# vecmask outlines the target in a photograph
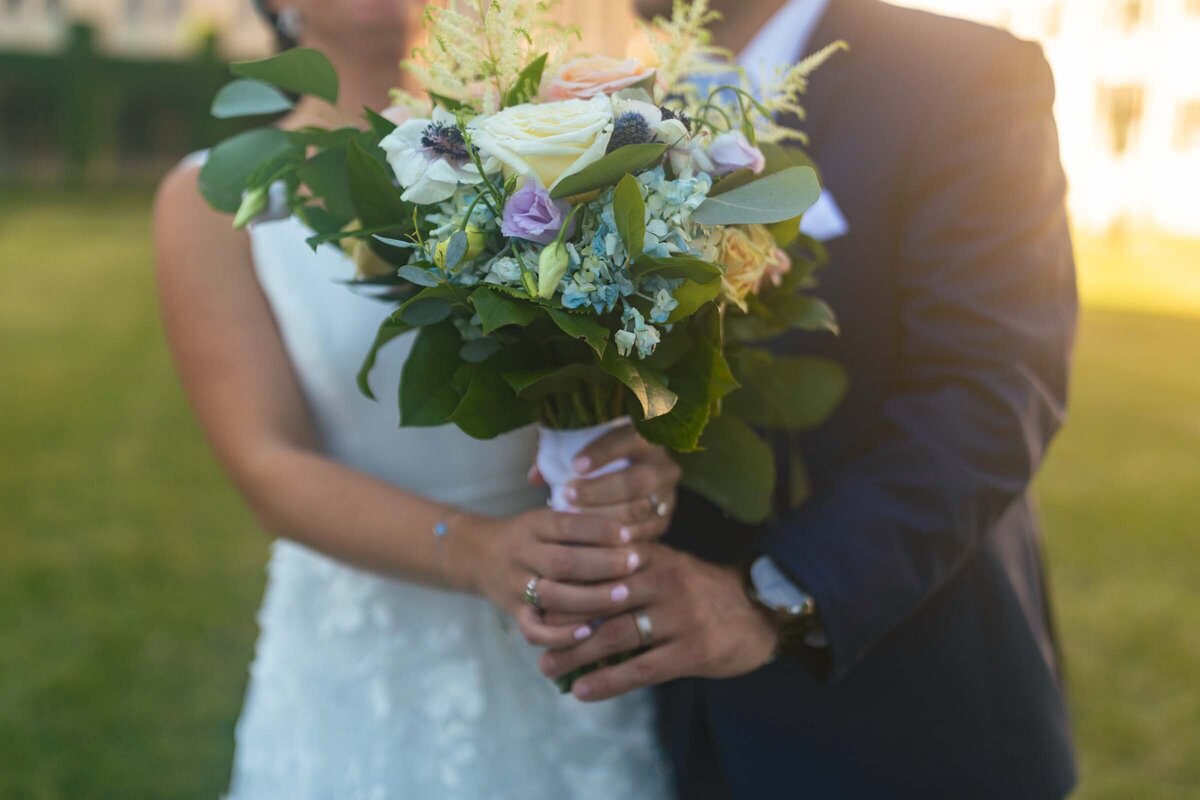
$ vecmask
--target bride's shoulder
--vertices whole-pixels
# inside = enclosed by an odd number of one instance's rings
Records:
[[[161,262],[165,256],[171,262],[183,260],[195,253],[213,252],[219,249],[245,248],[245,233],[232,228],[230,216],[212,208],[201,193],[199,179],[205,156],[203,152],[185,158],[169,171],[160,182],[156,193],[153,214],[154,236]]]

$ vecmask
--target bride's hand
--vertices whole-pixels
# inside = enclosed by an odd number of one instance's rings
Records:
[[[551,602],[575,585],[614,585],[636,573],[645,563],[646,546],[622,542],[619,524],[612,518],[586,513],[561,513],[546,509],[537,509],[506,518],[470,517],[453,526],[443,545],[444,568],[451,584],[483,596],[498,608],[515,617],[525,638],[536,645],[558,649],[573,644],[590,635],[590,626],[577,624],[547,625],[540,613],[525,602],[526,586],[536,576],[538,597]]]
[[[648,442],[640,436],[631,424],[616,428],[593,442],[578,455],[573,464],[574,472],[585,476],[574,481],[565,488],[564,496],[573,507],[584,513],[602,515],[621,523],[621,542],[655,541],[667,531],[675,506],[681,471],[666,449]],[[622,458],[630,462],[627,468],[594,477],[585,477]],[[535,467],[530,478],[535,482],[540,480]]]

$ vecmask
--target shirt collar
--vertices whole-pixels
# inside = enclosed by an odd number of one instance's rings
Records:
[[[789,0],[765,24],[738,55],[738,64],[744,68],[752,86],[757,90],[773,81],[779,68],[790,67],[799,61],[831,0]]]

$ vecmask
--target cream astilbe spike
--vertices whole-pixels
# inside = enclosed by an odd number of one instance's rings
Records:
[[[775,82],[765,89],[762,105],[770,114],[765,116],[761,115],[754,121],[759,140],[770,142],[779,142],[791,139],[804,143],[807,137],[794,129],[778,124],[777,119],[791,114],[802,121],[806,116],[804,107],[800,102],[808,87],[808,80],[811,74],[838,52],[850,50],[845,41],[837,41],[808,56],[793,66],[780,71]]]
[[[642,26],[657,60],[655,66],[659,83],[671,87],[674,93],[679,93],[676,89],[686,77],[728,72],[732,61],[732,53],[726,49],[712,45],[708,25],[722,18],[721,13],[709,9],[709,0],[675,0],[670,20],[659,17]]]
[[[412,58],[401,65],[414,74],[422,86],[432,93],[473,105],[482,113],[491,113],[499,107],[502,97],[528,63],[542,53],[549,53],[548,65],[560,60],[572,37],[578,38],[578,30],[559,23],[550,16],[558,0],[452,0],[444,7],[428,6],[422,16],[428,44],[413,50]]]

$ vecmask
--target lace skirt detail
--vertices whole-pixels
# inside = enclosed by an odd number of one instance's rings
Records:
[[[353,569],[294,544],[279,541],[272,556],[269,585],[259,617],[261,632],[244,707],[237,729],[237,748],[229,800],[396,800],[543,800],[632,798],[636,800],[663,800],[670,796],[670,775],[655,730],[653,697],[642,692],[590,706],[563,695],[535,669],[537,651],[526,644],[503,615],[479,599],[416,586]]]

